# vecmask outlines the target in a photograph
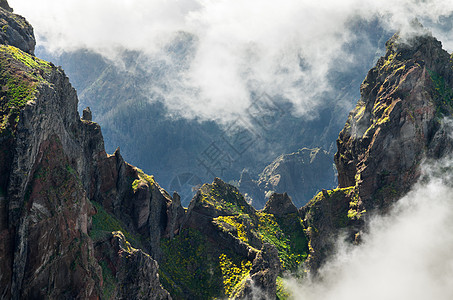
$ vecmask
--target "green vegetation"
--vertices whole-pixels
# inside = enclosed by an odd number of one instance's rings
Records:
[[[37,75],[36,72],[40,73],[44,72],[45,73],[49,73],[52,67],[49,62],[40,59],[27,53],[26,53],[19,49],[13,46],[2,46],[0,51],[6,51],[11,55],[13,59],[20,61],[24,64],[31,69],[34,69],[32,75],[36,78],[41,77],[43,80],[42,75]]]
[[[357,188],[357,184],[352,190],[350,189],[347,195],[350,200],[349,205],[349,209],[347,215],[348,219],[352,220],[356,219],[357,220],[361,218],[364,213],[366,213],[366,210],[360,210],[359,203],[358,186]]]
[[[89,236],[95,241],[104,237],[108,234],[118,231],[122,232],[127,240],[136,248],[144,248],[142,245],[144,241],[142,240],[141,236],[132,234],[128,232],[125,228],[124,224],[119,220],[110,214],[104,209],[102,205],[94,201],[90,203],[92,203],[96,209],[97,213],[92,217],[92,228],[90,232],[89,231]]]
[[[344,199],[348,199],[352,202],[358,201],[358,197],[359,196],[355,197],[356,193],[356,187],[353,186],[345,188],[338,188],[331,190],[327,190],[327,197],[321,192],[316,195],[310,202],[309,215],[316,215],[319,208],[317,204],[323,201],[325,205],[329,207],[329,209],[325,209],[323,213],[331,214],[330,219],[340,228],[346,227],[350,220],[348,211],[350,208],[351,203],[346,207],[344,207],[340,204],[344,203]],[[308,230],[312,230],[316,231],[316,228],[312,227],[310,223]],[[360,175],[356,175],[356,183],[360,179]]]
[[[283,279],[280,277],[278,277],[277,280],[277,289],[276,298],[279,300],[286,300],[291,298],[291,295],[287,290],[284,283]]]
[[[154,176],[151,176],[144,173],[141,169],[137,168],[136,168],[138,175],[139,178],[134,180],[132,183],[132,187],[134,192],[136,192],[139,185],[142,182],[148,183],[150,186],[151,188],[155,183],[155,181]]]
[[[99,263],[102,269],[103,285],[102,287],[103,299],[112,299],[114,295],[118,283],[116,279],[113,275],[111,270],[105,260],[101,260]]]
[[[215,297],[231,296],[235,294],[249,274],[252,264],[246,257],[241,257],[228,249],[224,249],[225,245],[218,245],[196,229],[186,229],[173,239],[162,239],[161,246],[165,259],[160,263],[162,281],[164,286],[177,297],[189,291],[192,296],[198,299],[211,299]],[[209,205],[221,211],[231,213],[231,215],[223,215],[213,219],[212,224],[222,231],[241,242],[249,245],[252,249],[265,242],[273,244],[277,248],[282,265],[285,270],[296,271],[308,255],[308,242],[304,232],[302,221],[297,213],[289,214],[282,217],[277,217],[271,214],[261,212],[257,212],[250,208],[235,187],[220,183],[202,186],[199,202],[203,205]],[[224,291],[220,296],[217,291]]]
[[[252,266],[252,262],[246,260],[242,260],[239,264],[235,264],[226,254],[222,253],[219,257],[220,267],[222,272],[223,282],[225,293],[228,297],[232,296],[237,289],[246,278],[249,274],[250,270]]]
[[[274,215],[261,212],[251,215],[243,214],[231,216],[221,216],[214,219],[213,223],[221,230],[228,233],[241,241],[248,244],[250,240],[258,240],[262,243],[266,242],[272,244],[277,248],[282,265],[285,270],[289,270],[296,271],[300,264],[306,259],[308,252],[308,242],[305,236],[302,221],[296,213],[290,214],[283,217],[275,217]],[[250,247],[256,246],[251,243]]]
[[[252,264],[252,262],[236,254],[231,250],[208,239],[200,232],[194,229],[186,229],[173,239],[162,239],[161,246],[165,259],[160,264],[160,274],[161,282],[166,289],[176,298],[182,298],[211,299],[221,297],[231,297],[237,289],[249,274]]]
[[[230,231],[230,227],[232,230],[232,234],[245,243],[248,243],[249,238],[248,237],[248,231],[250,230],[250,226],[246,226],[251,223],[246,221],[250,220],[248,215],[241,214],[236,216],[220,216],[214,219],[214,223],[218,226],[224,231]]]
[[[381,70],[384,69],[388,69],[392,64],[395,59],[395,55],[396,56],[394,52],[393,52],[389,54],[384,61],[383,66],[382,64]]]
[[[210,299],[224,295],[218,293],[224,292],[223,280],[223,276],[220,264],[220,249],[209,242],[205,236],[195,229],[189,229],[183,231],[173,239],[163,239],[161,242],[161,248],[165,257],[164,261],[160,263],[160,274],[161,282],[166,289],[176,298],[182,298],[188,294],[197,299]]]
[[[449,115],[452,113],[453,95],[453,91],[446,83],[444,78],[439,74],[433,71],[427,70],[430,76],[433,83],[435,92],[434,99],[436,102],[436,116],[441,117],[444,115]]]
[[[291,270],[296,271],[300,264],[307,258],[308,252],[308,242],[305,236],[302,221],[296,213],[287,215],[283,217],[279,218],[271,214],[259,212],[257,213],[258,221],[257,232],[262,241],[272,244],[277,248],[282,266],[285,270]]]
[[[226,184],[216,182],[212,185],[206,184],[201,189],[201,203],[209,205],[218,210],[231,214],[227,216],[219,216],[212,221],[215,226],[219,229],[253,248],[259,247],[257,241],[270,243],[276,247],[279,253],[279,257],[285,270],[296,271],[299,266],[306,258],[308,254],[308,242],[305,236],[303,223],[301,219],[297,213],[289,214],[282,217],[277,217],[271,214],[255,211],[246,203],[243,197],[236,188]]]
[[[43,76],[51,71],[51,65],[48,63],[22,51],[12,46],[0,45],[0,82],[2,89],[0,92],[0,134],[4,132],[6,128],[10,127],[11,132],[14,132],[15,126],[19,120],[19,112],[28,102],[36,97],[37,86],[45,80]]]
[[[204,205],[210,206],[220,211],[227,212],[231,214],[247,214],[251,212],[251,209],[245,200],[243,196],[239,193],[238,189],[230,185],[221,182],[222,186],[219,186],[219,183],[214,182],[213,184],[206,184],[202,186],[200,190],[201,194],[201,199],[200,203]]]

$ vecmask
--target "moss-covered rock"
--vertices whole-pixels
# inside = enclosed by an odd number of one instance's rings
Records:
[[[34,100],[37,94],[37,86],[42,83],[49,84],[45,79],[50,73],[52,68],[50,64],[31,55],[15,47],[11,46],[0,45],[0,84],[2,88],[0,92],[0,136],[14,133],[19,119],[20,112],[28,102]]]
[[[404,39],[395,34],[388,42],[386,55],[378,60],[375,67],[370,70],[361,86],[361,98],[349,116],[345,126],[339,135],[337,142],[338,151],[335,155],[335,162],[337,167],[339,188],[331,191],[322,191],[306,206],[301,209],[310,239],[310,249],[309,266],[315,271],[334,248],[332,242],[343,232],[349,241],[357,243],[368,215],[374,211],[385,212],[391,207],[393,203],[408,191],[421,176],[420,163],[426,159],[436,159],[448,155],[453,150],[453,141],[449,134],[444,117],[452,116],[453,110],[453,65],[450,55],[442,49],[441,43],[425,31],[423,34]]]
[[[250,206],[236,188],[216,178],[212,184],[207,184],[202,187],[192,201],[189,207],[183,224],[181,233],[172,239],[166,239],[162,241],[163,253],[163,259],[161,263],[161,272],[165,287],[179,297],[190,299],[192,298],[209,299],[221,297],[241,297],[237,295],[249,295],[251,281],[255,280],[257,285],[270,297],[275,297],[276,283],[276,278],[282,270],[295,271],[301,266],[308,254],[308,243],[305,235],[303,222],[289,197],[284,195],[275,195],[273,199],[286,199],[286,206],[295,208],[275,215],[267,211],[257,211]],[[261,254],[263,248],[266,244],[270,245],[277,261],[278,267],[273,265],[272,269],[267,269],[266,264],[260,263],[262,259],[256,260]],[[208,282],[206,288],[201,282]],[[254,265],[255,271],[251,272]]]

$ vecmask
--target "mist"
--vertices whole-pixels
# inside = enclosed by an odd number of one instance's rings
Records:
[[[453,230],[453,195],[451,167],[452,161],[442,161],[434,166],[424,167],[425,177],[407,196],[398,201],[390,213],[384,216],[375,216],[369,224],[370,232],[364,236],[362,245],[354,246],[339,241],[337,254],[320,270],[320,279],[309,278],[301,282],[294,279],[286,281],[296,300],[334,299],[338,300],[355,298],[368,299],[453,299]]]
[[[248,117],[244,111],[261,95],[267,95],[276,101],[292,103],[292,115],[315,118],[317,109],[333,99],[328,94],[335,94],[329,74],[332,69],[346,68],[359,58],[360,54],[345,50],[345,46],[354,42],[365,44],[350,25],[357,20],[377,20],[389,31],[411,32],[410,22],[416,18],[429,25],[432,31],[443,39],[445,45],[452,47],[451,23],[446,22],[453,11],[453,1],[420,1],[416,0],[394,1],[349,0],[337,1],[310,1],[286,0],[282,1],[240,0],[191,0],[181,1],[155,0],[151,1],[137,0],[124,1],[118,0],[67,0],[63,1],[49,0],[38,1],[20,0],[10,0],[10,5],[33,24],[39,45],[55,53],[80,49],[88,49],[118,63],[125,51],[137,51],[147,57],[151,66],[154,61],[164,61],[167,69],[172,70],[165,78],[164,89],[151,85],[145,94],[160,95],[171,114],[191,119],[215,120],[221,123],[231,122],[239,116]],[[176,60],[168,54],[168,48],[182,32],[193,36],[193,50],[183,54]],[[344,105],[347,112],[357,99],[352,99]],[[369,45],[370,54],[376,52],[376,45]]]

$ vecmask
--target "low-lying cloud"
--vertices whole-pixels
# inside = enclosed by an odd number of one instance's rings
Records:
[[[399,201],[388,215],[375,217],[370,224],[370,232],[364,236],[363,242],[359,247],[339,242],[338,253],[324,267],[320,273],[320,280],[308,279],[303,282],[289,279],[288,283],[296,300],[334,300],[361,298],[370,300],[393,299],[409,299],[413,300],[436,299],[445,300],[453,298],[453,193],[451,167],[453,163],[444,161],[437,166],[424,169],[429,179],[417,185],[413,191]]]
[[[356,59],[353,52],[345,51],[344,46],[358,38],[350,25],[359,18],[369,20],[377,18],[390,31],[400,30],[409,31],[409,24],[415,18],[425,21],[452,46],[449,26],[435,26],[453,12],[453,2],[446,0],[415,0],[393,1],[353,0],[333,1],[285,0],[281,1],[257,0],[155,0],[151,1],[139,0],[67,0],[63,1],[51,0],[34,1],[24,0],[10,0],[11,6],[33,24],[40,44],[52,51],[69,51],[86,48],[114,59],[125,50],[136,50],[146,54],[151,61],[161,60],[173,66],[164,90],[153,87],[149,93],[159,93],[171,111],[188,118],[212,119],[222,121],[232,120],[243,113],[253,100],[253,95],[267,94],[276,99],[288,101],[294,105],[294,114],[310,117],[325,100],[333,98],[326,95],[332,91],[328,75],[331,70],[342,65],[346,67]],[[182,31],[194,36],[194,51],[181,60],[174,61],[165,50]],[[357,99],[352,99],[345,109],[349,109]],[[369,51],[375,52],[377,45],[370,45]]]

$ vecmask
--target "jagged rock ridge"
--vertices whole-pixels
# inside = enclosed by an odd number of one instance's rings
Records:
[[[344,128],[341,132],[337,141],[338,150],[334,157],[338,172],[339,189],[321,192],[305,207],[301,209],[309,232],[311,247],[310,262],[312,269],[316,269],[328,254],[332,246],[329,240],[341,228],[347,228],[351,241],[360,242],[360,232],[364,227],[366,217],[376,210],[384,212],[398,199],[407,192],[421,176],[420,164],[426,159],[438,159],[451,153],[453,145],[445,119],[453,114],[453,67],[451,56],[442,49],[441,43],[421,28],[422,34],[403,39],[396,34],[387,43],[387,52],[369,72],[361,86],[361,98],[356,107],[350,114]]]
[[[178,299],[202,299],[226,296],[240,298],[254,297],[253,293],[257,288],[264,297],[274,297],[278,290],[276,282],[281,270],[295,269],[305,259],[308,249],[299,214],[293,209],[286,214],[277,216],[267,212],[258,212],[248,204],[235,188],[217,179],[210,185],[204,185],[186,210],[182,207],[178,193],[171,196],[156,183],[153,177],[124,161],[118,148],[113,155],[106,154],[100,126],[92,121],[88,108],[81,119],[77,111],[77,95],[61,68],[33,56],[33,47],[16,48],[8,37],[0,48],[1,117],[0,138],[0,232],[2,239],[0,258],[0,294],[2,299],[44,298],[51,299],[171,299],[170,295],[161,283]],[[33,31],[30,25],[10,11],[0,8],[4,20],[17,19],[24,22],[23,35]]]

